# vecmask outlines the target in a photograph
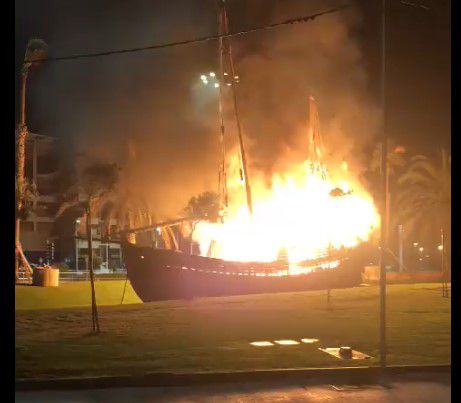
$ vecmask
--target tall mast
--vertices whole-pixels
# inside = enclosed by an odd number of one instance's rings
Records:
[[[228,205],[227,179],[226,166],[226,155],[225,132],[223,109],[223,86],[225,77],[224,74],[224,63],[223,59],[224,55],[224,50],[223,39],[221,36],[219,39],[219,106],[220,128],[220,136],[222,155],[222,159],[219,174],[219,194],[221,198],[221,203],[226,209]],[[219,12],[218,17],[218,26],[221,34],[221,15]]]
[[[312,173],[320,173],[323,179],[327,178],[326,177],[326,168],[323,163],[323,146],[322,139],[320,133],[320,128],[318,112],[316,105],[315,100],[312,96],[309,96],[309,111],[308,134],[308,159],[310,160],[312,169]]]
[[[251,216],[253,213],[252,198],[245,151],[244,146],[238,106],[235,85],[235,79],[231,89],[235,116],[237,125],[240,150],[242,165],[242,175],[245,185],[247,204]],[[233,62],[230,42],[228,38],[220,38],[220,45],[221,55],[225,54],[228,58],[232,77],[234,79],[236,76],[234,64]],[[220,0],[219,21],[219,34],[228,34],[228,22],[225,4],[225,0]]]

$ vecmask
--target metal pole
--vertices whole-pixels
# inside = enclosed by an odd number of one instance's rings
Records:
[[[444,297],[448,297],[448,286],[446,280],[445,268],[444,255],[444,235],[443,228],[441,228],[441,248],[442,246],[441,255],[442,275],[442,296]]]
[[[78,243],[78,239],[76,237],[75,241],[76,255],[76,269],[77,273],[79,269],[78,266],[78,247],[79,247]]]
[[[219,177],[219,194],[222,198],[221,202],[224,207],[227,208],[228,204],[227,183],[226,164],[226,144],[224,119],[223,106],[223,86],[225,82],[224,69],[224,47],[223,38],[219,38],[219,75],[220,79],[219,88],[219,94],[218,101],[220,124],[220,135],[222,158]],[[223,28],[222,13],[220,12],[218,16],[218,26],[219,32],[221,35]]]
[[[76,263],[75,265],[77,273],[79,269],[78,266],[78,250],[79,246],[78,233],[78,228],[77,226],[78,222],[76,221],[74,222],[75,226],[74,236],[75,238],[75,254]]]
[[[399,244],[399,271],[402,272],[403,272],[403,226],[401,223],[398,228]]]
[[[381,233],[380,266],[380,344],[379,348],[380,360],[380,368],[386,368],[386,270],[385,253],[387,246],[386,242],[387,224],[386,216],[388,200],[387,194],[388,190],[387,171],[388,167],[387,162],[387,136],[385,122],[386,122],[385,115],[386,108],[385,99],[385,95],[386,39],[386,33],[385,29],[386,19],[386,0],[382,0],[381,19],[382,38],[381,88],[382,124],[382,153],[381,157],[382,179],[382,190],[383,188],[381,215]]]

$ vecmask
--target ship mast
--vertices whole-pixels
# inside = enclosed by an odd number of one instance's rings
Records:
[[[327,172],[324,164],[323,163],[323,145],[320,133],[320,128],[318,112],[314,97],[310,95],[308,100],[309,104],[309,111],[308,134],[308,158],[310,162],[311,166],[311,172],[321,174],[322,178],[326,179]]]
[[[228,205],[227,177],[226,168],[226,155],[225,134],[225,130],[223,108],[223,85],[225,81],[224,68],[224,60],[223,62],[224,50],[223,39],[221,36],[219,39],[219,105],[220,131],[220,136],[222,155],[222,159],[219,172],[219,194],[221,198],[221,204],[226,210]],[[221,34],[221,12],[218,15],[218,26]]]
[[[243,141],[242,130],[239,116],[239,112],[235,84],[235,77],[237,77],[233,61],[231,47],[229,39],[221,37],[219,40],[220,66],[221,84],[224,84],[224,58],[227,57],[233,82],[231,88],[234,112],[237,125],[241,162],[241,177],[245,184],[246,196],[248,209],[251,216],[253,213],[252,198],[245,150]],[[228,26],[228,20],[225,5],[225,0],[219,0],[219,16],[218,18],[219,34],[224,35],[229,33]],[[220,101],[221,127],[221,137],[223,144],[223,165],[221,177],[225,175],[224,166],[225,162],[224,135],[224,128],[222,112],[222,90],[220,84]],[[226,189],[225,198],[227,198],[227,191]]]

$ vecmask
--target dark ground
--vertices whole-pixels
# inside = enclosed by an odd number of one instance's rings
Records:
[[[102,332],[99,336],[90,335],[91,313],[88,307],[60,309],[16,310],[16,378],[33,380],[73,377],[89,377],[139,375],[154,372],[178,372],[182,373],[291,368],[319,368],[349,366],[373,366],[378,364],[378,287],[357,287],[352,289],[332,290],[330,302],[323,291],[199,299],[188,301],[168,301],[156,303],[104,306],[99,309]],[[450,321],[450,299],[442,298],[439,284],[411,284],[388,286],[388,365],[449,365],[451,348]],[[318,347],[333,347],[342,345],[350,346],[373,357],[368,360],[345,362],[320,351]],[[318,338],[318,343],[283,346],[253,347],[249,342],[286,339],[300,340],[302,338]],[[43,296],[56,303],[69,298],[58,290],[50,290]]]
[[[311,385],[299,383],[280,383],[276,385],[265,383],[223,384],[217,385],[181,387],[131,388],[68,391],[16,392],[16,403],[32,402],[37,403],[76,402],[80,403],[93,402],[109,402],[114,403],[139,402],[143,403],[164,402],[236,402],[243,403],[250,402],[254,403],[259,402],[333,402],[382,403],[397,403],[401,402],[410,403],[447,403],[451,401],[451,380],[449,374],[441,375],[434,374],[432,380],[412,379],[393,380],[386,385],[365,385],[359,386],[335,384]]]

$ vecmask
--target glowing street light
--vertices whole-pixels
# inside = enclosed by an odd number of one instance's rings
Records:
[[[215,73],[213,72],[211,72],[207,75],[203,74],[200,76],[201,80],[204,85],[213,84],[214,89],[215,88],[219,88],[220,85]]]
[[[437,248],[439,251],[443,251],[443,245],[438,245]]]
[[[418,242],[414,242],[413,245],[415,247],[419,246],[418,245]]]
[[[424,250],[423,246],[422,248],[421,246],[419,249],[420,252],[423,252]]]

